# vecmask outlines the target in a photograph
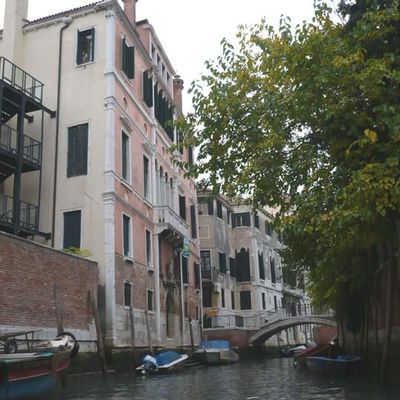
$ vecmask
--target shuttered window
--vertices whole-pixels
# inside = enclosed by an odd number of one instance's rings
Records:
[[[147,307],[148,311],[153,311],[154,307],[153,306],[153,291],[151,290],[147,290]]]
[[[183,282],[184,284],[188,284],[189,277],[188,274],[188,259],[186,257],[182,257],[182,274]]]
[[[144,196],[147,200],[149,197],[149,185],[150,187],[149,180],[149,159],[145,156],[143,156],[143,171],[144,177],[143,175],[144,183]]]
[[[231,307],[233,311],[235,308],[235,294],[233,290],[231,292]]]
[[[131,257],[131,238],[130,231],[131,233],[130,224],[131,218],[128,216],[124,214],[123,217],[123,255],[127,257]]]
[[[272,283],[276,283],[276,277],[275,264],[275,260],[272,258],[270,258],[271,275],[271,281]]]
[[[179,195],[179,213],[180,217],[184,220],[186,220],[186,200],[185,196],[183,196]]]
[[[241,310],[249,310],[252,308],[251,305],[251,292],[249,291],[241,291],[240,294],[240,304]]]
[[[63,246],[64,249],[73,248],[81,248],[81,212],[79,209],[78,211],[64,212],[64,225]]]
[[[258,253],[259,267],[259,272],[260,278],[261,280],[265,280],[265,275],[264,260],[264,256],[262,252],[260,253]]]
[[[196,215],[195,206],[193,205],[190,206],[191,224],[191,232],[192,238],[197,238],[197,232]]]
[[[222,273],[226,273],[226,254],[224,253],[219,253],[219,271]]]
[[[149,269],[152,265],[152,247],[151,236],[151,232],[146,229],[145,233],[146,247],[146,265]]]
[[[94,61],[94,50],[95,36],[95,32],[94,28],[81,31],[78,31],[77,36],[78,36],[77,43],[77,53],[76,62],[78,65],[83,64]]]
[[[132,284],[129,282],[124,282],[124,306],[129,307],[133,306],[132,305]]]
[[[232,277],[236,277],[236,259],[231,257],[229,258],[229,262],[230,276]]]
[[[194,267],[195,281],[195,285],[196,289],[199,289],[200,287],[200,265],[198,263],[194,263]]]
[[[68,128],[68,143],[67,166],[67,176],[68,178],[76,176],[87,175],[88,153],[88,124],[86,123]]]
[[[145,103],[146,103],[148,107],[153,107],[153,85],[151,76],[149,72],[150,71],[144,71],[143,74],[143,99]]]
[[[250,267],[249,254],[249,250],[246,251],[243,247],[239,253],[236,252],[236,273],[237,281],[240,282],[246,282],[250,281]]]
[[[121,174],[122,172],[122,178],[128,182],[130,177],[129,174],[130,155],[129,150],[129,136],[123,132],[122,133],[122,141],[121,145],[122,161],[122,168]]]
[[[128,45],[125,39],[122,39],[122,69],[128,78],[129,79],[133,79],[134,77],[134,72],[135,56],[134,47]]]
[[[266,308],[266,297],[264,291],[262,294],[262,309],[265,310]]]
[[[257,213],[257,211],[254,215],[254,224],[256,228],[259,228],[259,217]]]
[[[234,213],[236,214],[232,214],[232,226],[233,228],[237,227],[246,226],[250,226],[250,213]]]
[[[222,288],[221,291],[221,304],[222,308],[225,308],[225,289]]]

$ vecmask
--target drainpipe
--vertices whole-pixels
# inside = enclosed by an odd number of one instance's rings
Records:
[[[57,185],[58,177],[57,179],[58,169],[58,155],[59,133],[60,111],[60,104],[61,82],[62,56],[62,43],[63,34],[64,30],[70,25],[72,21],[72,17],[67,17],[62,20],[62,23],[65,25],[60,29],[59,38],[59,47],[58,70],[57,97],[57,104],[56,108],[57,112],[56,119],[56,139],[55,148],[54,171],[53,201],[52,220],[52,236],[51,247],[55,247],[55,225],[56,211],[57,189]]]

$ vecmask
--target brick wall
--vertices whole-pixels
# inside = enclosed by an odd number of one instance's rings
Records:
[[[97,263],[77,257],[10,235],[0,232],[0,330],[17,330],[19,326],[27,329],[28,327],[54,330],[57,326],[56,320],[54,286],[58,284],[63,306],[63,317],[64,329],[76,332],[87,332],[91,330],[92,320],[89,311],[87,299],[87,294],[89,290],[95,295],[97,290]]]

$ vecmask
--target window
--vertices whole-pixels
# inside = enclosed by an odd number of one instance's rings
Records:
[[[211,287],[204,287],[203,285],[203,307],[212,307],[212,291]]]
[[[79,65],[87,63],[94,61],[94,46],[95,32],[94,28],[93,28],[81,31],[78,31],[78,35],[77,54],[76,63]]]
[[[188,302],[185,302],[184,305],[184,314],[185,318],[188,318],[189,313],[188,306]]]
[[[124,306],[129,307],[133,306],[132,305],[132,284],[129,282],[125,281],[124,284]]]
[[[252,308],[251,305],[251,292],[249,291],[241,291],[240,294],[240,304],[241,310],[249,310]]]
[[[68,143],[67,166],[67,178],[71,177],[85,175],[87,174],[88,152],[88,124],[86,123],[68,128]]]
[[[221,304],[222,308],[225,308],[225,289],[222,288],[221,291]]]
[[[263,252],[259,253],[258,252],[259,269],[259,276],[261,280],[265,280],[265,274],[264,261],[264,257]]]
[[[266,308],[266,299],[264,291],[262,294],[262,309],[265,310]]]
[[[254,215],[254,224],[256,228],[259,228],[259,217],[257,212],[255,212]]]
[[[122,132],[122,141],[121,145],[122,159],[122,163],[121,174],[123,179],[127,181],[131,180],[130,179],[130,155],[129,136],[124,132]]]
[[[219,271],[222,273],[226,273],[226,254],[220,252],[219,255]]]
[[[233,228],[243,226],[250,226],[250,213],[246,212],[248,213],[236,213],[232,214],[232,226]]]
[[[143,99],[145,103],[146,103],[148,107],[153,107],[153,86],[151,74],[150,75],[149,71],[144,71],[143,74]]]
[[[232,214],[230,210],[227,210],[227,225],[231,225],[231,214]]]
[[[222,219],[223,212],[222,211],[222,202],[219,200],[217,200],[217,217]]]
[[[195,283],[195,288],[198,289],[200,288],[200,265],[198,263],[194,263],[194,267]]]
[[[201,256],[201,271],[202,277],[206,279],[210,279],[211,277],[211,260],[210,251],[202,251],[200,252]]]
[[[182,270],[183,284],[188,284],[188,260],[187,258],[182,256]]]
[[[153,311],[153,291],[151,290],[147,290],[147,310],[149,311]]]
[[[193,205],[190,206],[191,224],[191,234],[193,239],[197,238],[197,232],[196,217],[196,213],[195,206]]]
[[[128,216],[124,214],[123,217],[123,255],[126,257],[130,257],[132,256],[131,247],[131,218]]]
[[[188,161],[190,165],[193,165],[194,161],[193,146],[189,145],[188,148]]]
[[[149,197],[149,161],[147,157],[145,156],[143,156],[143,165],[144,183],[144,196],[147,200]]]
[[[229,257],[229,262],[230,276],[232,277],[236,277],[236,259],[231,257]]]
[[[250,281],[250,267],[249,254],[249,250],[246,251],[243,247],[240,252],[236,252],[236,277],[238,282],[245,282]]]
[[[70,248],[81,248],[81,210],[78,211],[64,212],[64,227],[63,244],[63,248],[67,249]]]
[[[272,283],[276,283],[276,276],[275,265],[275,261],[271,256],[270,259],[271,275],[271,281]]]
[[[146,265],[148,268],[152,268],[152,247],[151,236],[151,232],[146,229],[145,233],[146,237]]]
[[[265,221],[265,233],[270,236],[272,236],[272,229],[271,224],[267,221]]]
[[[231,292],[231,307],[233,311],[235,308],[235,295],[233,289]]]
[[[185,196],[183,196],[179,195],[179,213],[180,217],[184,220],[186,220],[186,200]]]
[[[135,59],[134,48],[133,46],[129,46],[126,41],[124,37],[122,40],[122,69],[128,78],[129,79],[133,79],[134,77],[134,67]]]

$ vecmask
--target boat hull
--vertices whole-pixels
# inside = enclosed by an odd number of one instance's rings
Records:
[[[318,372],[341,373],[348,373],[351,371],[355,371],[359,368],[361,361],[361,357],[353,356],[338,356],[337,358],[321,357],[305,357],[304,362],[307,368],[307,369]]]
[[[207,365],[223,365],[235,363],[239,361],[239,355],[232,350],[220,349],[203,349],[195,353],[196,359],[201,363]]]

